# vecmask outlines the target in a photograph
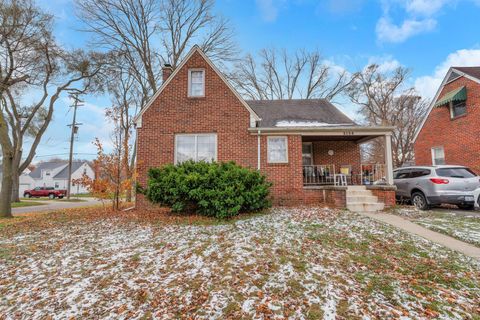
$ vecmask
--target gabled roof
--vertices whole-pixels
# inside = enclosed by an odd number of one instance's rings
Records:
[[[453,81],[462,76],[480,84],[480,67],[451,67],[448,71],[437,91],[435,96],[432,100],[428,109],[420,125],[417,130],[413,139],[413,142],[415,142],[430,114],[435,105],[438,100],[444,86],[448,83]]]
[[[35,179],[42,179],[42,170],[50,170],[61,169],[56,175],[51,178],[56,179],[68,179],[68,164],[66,160],[62,160],[60,161],[51,161],[38,163],[33,171],[29,173],[29,176]],[[72,173],[82,166],[87,161],[72,161]]]
[[[58,168],[62,166],[66,166],[67,165],[67,161],[49,161],[45,162],[42,162],[37,164],[34,170],[29,174],[32,178],[37,179],[41,179],[42,175],[42,170],[53,170]]]
[[[149,108],[162,92],[165,88],[181,69],[192,56],[197,51],[204,59],[214,71],[223,81],[235,95],[245,107],[253,116],[256,120],[260,120],[260,117],[255,113],[231,84],[224,75],[205,54],[198,45],[194,45],[191,50],[178,66],[172,73],[167,80],[163,82],[161,86],[153,96],[149,100],[139,113],[134,119],[134,121],[136,124],[143,114]]]
[[[453,69],[457,70],[465,74],[480,80],[480,66],[476,67],[453,67]]]
[[[68,165],[64,168],[53,177],[53,179],[68,179],[68,167],[69,167]],[[79,162],[72,162],[72,173],[73,173],[79,169],[85,162],[77,161]]]
[[[262,119],[259,123],[259,127],[280,127],[309,126],[313,127],[346,126],[353,126],[357,124],[327,100],[323,99],[294,99],[290,100],[246,100],[249,105]]]

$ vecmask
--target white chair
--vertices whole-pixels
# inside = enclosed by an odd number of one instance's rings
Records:
[[[334,178],[335,180],[335,186],[339,186],[337,185],[343,186],[347,186],[347,178],[345,174],[341,173],[339,174],[335,174]]]

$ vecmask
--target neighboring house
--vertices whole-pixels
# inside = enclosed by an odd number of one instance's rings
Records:
[[[240,165],[260,170],[273,182],[272,195],[275,204],[295,205],[302,204],[328,204],[340,207],[347,206],[347,186],[339,186],[345,179],[348,185],[383,181],[383,185],[368,185],[369,189],[388,205],[394,205],[394,191],[392,175],[391,137],[392,127],[364,127],[356,124],[329,102],[321,99],[303,100],[245,101],[200,49],[196,45],[174,71],[167,65],[163,70],[163,84],[136,118],[138,146],[137,159],[138,181],[143,187],[146,183],[148,169],[171,163],[179,163],[186,160],[227,161],[233,160]],[[379,137],[385,138],[386,164],[361,164],[360,144]],[[376,197],[369,197],[370,191],[360,191],[360,195],[368,196],[362,200],[378,203]],[[147,206],[146,200],[140,195],[137,199],[137,207]]]
[[[33,171],[28,175],[33,182],[29,186],[24,189],[20,188],[20,193],[22,196],[24,190],[36,187],[53,187],[56,189],[67,189],[68,185],[68,163],[65,161],[49,161],[38,163]],[[95,177],[94,172],[90,165],[85,161],[74,161],[72,164],[72,181],[79,179],[85,174],[93,179]],[[83,185],[72,183],[71,188],[71,194],[77,194],[88,193],[88,191]]]
[[[23,191],[28,189],[34,184],[34,180],[29,175],[31,171],[28,168],[20,175],[19,180],[19,196],[23,196]],[[3,176],[2,168],[0,166],[0,192],[2,187],[1,183]]]
[[[418,130],[414,139],[415,161],[417,165],[433,165],[450,164],[467,166],[480,175],[480,146],[479,142],[480,132],[480,67],[452,67],[448,71],[429,108],[426,116]]]

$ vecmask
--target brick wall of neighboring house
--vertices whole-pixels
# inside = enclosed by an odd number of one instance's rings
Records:
[[[327,165],[334,164],[337,171],[338,171],[342,165],[352,165],[352,174],[359,174],[360,170],[361,162],[360,145],[352,141],[315,141],[313,144],[313,162],[317,165]],[[328,153],[329,150],[333,150],[334,153],[331,157]]]
[[[448,106],[434,107],[428,117],[415,142],[415,157],[417,165],[432,165],[431,148],[443,146],[445,154],[445,160],[447,164],[455,164],[467,166],[471,168],[478,174],[480,174],[480,144],[478,140],[480,136],[480,84],[464,77],[461,77],[445,86],[439,96],[440,99],[446,93],[465,85],[467,89],[467,98],[466,102],[467,110],[467,114],[454,119],[450,118],[450,110]]]

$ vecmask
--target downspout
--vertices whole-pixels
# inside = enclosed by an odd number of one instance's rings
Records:
[[[257,168],[260,172],[261,166],[261,138],[260,133],[261,135],[261,131],[262,130],[258,129],[257,142]]]

